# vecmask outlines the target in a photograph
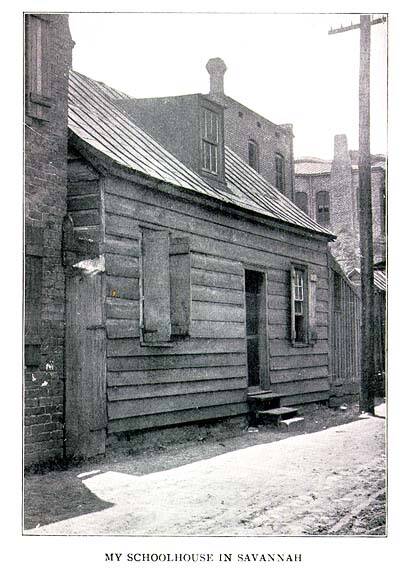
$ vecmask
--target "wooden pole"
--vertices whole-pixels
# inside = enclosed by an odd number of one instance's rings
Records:
[[[369,15],[360,15],[360,63],[359,86],[359,206],[361,269],[361,296],[362,312],[361,335],[361,377],[360,412],[374,413],[375,397],[374,335],[374,286],[373,263],[372,214],[371,183],[370,128],[370,58],[371,24]]]

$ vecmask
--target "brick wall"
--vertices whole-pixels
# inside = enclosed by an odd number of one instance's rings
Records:
[[[48,94],[49,106],[43,106],[45,120],[35,118],[28,103],[30,96],[30,84],[26,84],[25,151],[25,196],[26,252],[26,271],[26,337],[24,426],[25,465],[61,458],[63,453],[64,335],[64,276],[61,261],[61,237],[62,221],[66,211],[67,131],[67,88],[68,74],[71,63],[72,42],[66,15],[49,15],[43,32],[48,34],[48,51],[42,53],[42,67],[49,75],[50,90]],[[37,341],[29,338],[29,319],[35,320]],[[39,268],[33,283],[29,283],[31,266]],[[26,79],[30,74],[31,59],[26,51]],[[31,28],[26,24],[26,50],[30,41]],[[37,243],[31,243],[33,234],[37,236]]]

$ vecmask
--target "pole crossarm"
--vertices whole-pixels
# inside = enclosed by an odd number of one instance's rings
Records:
[[[348,31],[355,29],[359,29],[360,28],[360,24],[351,24],[347,26],[342,26],[339,28],[334,28],[336,29],[331,28],[328,32],[328,35],[345,32]],[[381,23],[385,23],[387,20],[386,16],[384,16],[371,20],[371,25],[379,24]]]

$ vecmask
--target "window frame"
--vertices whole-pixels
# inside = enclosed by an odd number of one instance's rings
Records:
[[[301,346],[309,346],[309,331],[310,327],[309,320],[309,271],[307,266],[300,264],[292,263],[290,270],[290,286],[291,308],[291,340],[292,346],[300,347]],[[302,302],[302,314],[297,316],[302,316],[303,320],[303,338],[297,338],[296,314],[296,302]],[[295,279],[297,272],[301,272],[303,277],[302,290],[302,299],[296,299],[295,293],[297,288]]]
[[[220,116],[218,112],[210,108],[203,103],[201,106],[201,119],[200,123],[201,137],[201,169],[203,172],[215,177],[219,177],[220,173]],[[207,117],[211,114],[211,125],[214,116],[216,120],[215,137],[211,136],[208,130],[208,122]],[[206,165],[206,159],[205,150],[206,148],[210,149],[209,156],[210,167],[213,164],[211,150],[215,151],[215,169],[209,168]],[[212,127],[211,131],[211,135],[214,135]]]
[[[326,190],[319,190],[315,196],[315,205],[316,215],[315,217],[318,224],[325,225],[330,225],[330,193]],[[320,204],[318,201],[318,196],[323,196],[327,198],[326,200],[324,199]]]
[[[275,186],[277,190],[284,194],[285,192],[285,157],[280,153],[276,151],[275,158]],[[278,183],[280,179],[280,184]]]
[[[295,203],[305,214],[309,215],[309,198],[307,192],[301,191],[296,191],[295,194]],[[302,197],[306,198],[306,210],[302,208],[300,204],[299,205],[300,199],[298,202],[298,198],[304,198]]]
[[[49,108],[52,106],[51,89],[50,40],[50,16],[42,14],[26,14],[25,19],[25,54],[26,76],[26,114],[33,118],[43,121],[48,121]]]

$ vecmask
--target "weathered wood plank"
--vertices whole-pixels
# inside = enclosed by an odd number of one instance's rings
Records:
[[[245,353],[246,349],[246,343],[244,339],[195,339],[191,338],[172,343],[171,346],[161,347],[142,346],[133,339],[120,339],[108,340],[107,345],[107,354],[109,357],[128,356],[149,356],[153,355],[158,356],[190,354],[200,354],[239,353]]]
[[[169,369],[190,368],[232,366],[244,365],[246,360],[244,353],[205,354],[188,355],[184,354],[176,355],[166,355],[131,357],[121,357],[113,358],[109,357],[107,361],[107,367],[108,371],[125,371],[154,370]]]
[[[299,381],[300,382],[287,382],[273,385],[272,387],[274,391],[283,396],[300,395],[315,392],[321,392],[329,390],[330,387],[328,378],[315,378],[315,379]]]
[[[272,325],[286,325],[290,323],[290,309],[286,308],[280,308],[276,309],[268,309],[268,323]]]
[[[213,419],[230,417],[240,415],[247,413],[247,403],[243,403],[234,404],[226,404],[218,406],[200,408],[160,414],[155,414],[144,416],[140,416],[116,420],[111,420],[108,425],[108,433],[117,433],[127,431],[139,430],[176,425]]]
[[[106,326],[108,338],[131,338],[140,336],[140,323],[138,320],[116,319],[107,319]]]
[[[246,377],[246,366],[224,366],[222,367],[197,368],[191,369],[178,369],[156,370],[115,372],[108,372],[107,377],[108,386],[136,385],[147,384],[155,384],[177,382],[188,382],[202,380],[210,380],[222,378]]]
[[[328,342],[325,340],[320,340],[313,346],[302,347],[292,346],[291,341],[280,341],[274,340],[269,343],[269,353],[271,357],[281,356],[294,357],[304,354],[304,355],[311,354],[327,354],[329,349],[328,346]]]
[[[99,194],[99,180],[88,180],[86,181],[68,182],[67,189],[69,198],[75,196]]]
[[[68,197],[67,203],[67,207],[69,212],[74,211],[85,210],[98,209],[99,201],[97,195],[86,195],[80,196]]]
[[[135,300],[139,299],[139,280],[137,279],[124,277],[112,276],[107,276],[106,281],[106,295],[109,297],[114,298],[114,297],[118,298]]]
[[[137,239],[140,234],[140,229],[139,222],[135,219],[124,217],[106,213],[105,220],[106,234],[111,235],[123,237],[127,237]]]
[[[75,160],[70,160],[68,164],[68,181],[73,182],[93,180],[99,179],[99,176],[97,172],[82,159]]]
[[[244,272],[243,267],[240,262],[235,261],[231,261],[227,259],[219,258],[201,254],[197,254],[193,253],[191,257],[191,264],[193,268],[201,269],[218,272],[219,273],[227,273],[235,275],[244,276]]]
[[[108,402],[108,417],[110,420],[150,414],[162,413],[196,408],[235,403],[240,403],[244,401],[246,397],[246,390],[230,390],[198,394],[194,394],[174,396],[167,398],[148,398],[141,400],[129,400],[112,402]]]
[[[126,256],[139,257],[141,256],[140,242],[138,238],[133,240],[127,238],[117,239],[106,236],[103,244],[102,249],[104,253],[118,254]]]
[[[281,398],[280,402],[282,406],[286,406],[304,404],[314,402],[318,402],[328,400],[330,395],[330,391],[322,391],[320,392],[312,392],[308,393],[289,396],[285,396]]]
[[[106,298],[106,315],[108,319],[130,319],[139,320],[140,316],[140,305],[139,301],[127,300],[123,299],[111,298]]]
[[[216,287],[230,289],[243,290],[243,278],[239,276],[196,269],[192,269],[191,275],[193,284],[198,285]]]
[[[216,304],[214,303],[194,301],[192,307],[192,316],[193,320],[210,321],[233,322],[238,322],[245,323],[245,313],[244,308],[233,305]]]
[[[227,390],[236,390],[247,389],[247,380],[244,378],[230,378],[222,380],[202,381],[198,382],[186,383],[155,384],[147,385],[116,387],[110,387],[108,390],[108,401],[134,400],[149,398],[162,398],[181,395],[204,394],[212,392]]]
[[[270,370],[285,370],[292,369],[324,366],[328,365],[328,353],[318,354],[314,354],[310,353],[306,354],[299,352],[295,355],[281,356],[275,356],[270,358]]]
[[[245,328],[244,323],[235,323],[199,321],[193,321],[191,327],[191,335],[195,338],[245,338]]]
[[[107,275],[114,275],[118,276],[138,278],[140,269],[139,264],[139,259],[130,256],[118,255],[107,253],[105,257],[105,263],[106,271]]]
[[[93,210],[88,210],[72,211],[71,216],[73,220],[75,226],[90,226],[99,225],[100,221],[99,211],[95,209]]]
[[[268,330],[268,338],[272,340],[274,339],[285,340],[290,339],[290,326],[286,325],[269,325]],[[321,340],[328,340],[328,330],[326,325],[319,325],[319,322],[317,325],[318,342]]]
[[[192,297],[193,301],[203,301],[217,303],[231,304],[244,306],[244,296],[243,291],[231,290],[204,286],[192,285]]]
[[[316,367],[303,368],[299,368],[288,370],[271,370],[270,373],[271,384],[277,384],[285,382],[304,380],[315,378],[328,378],[328,366],[314,366]]]
[[[80,226],[78,227],[74,227],[74,235],[76,239],[89,240],[87,241],[99,242],[100,240],[101,230],[99,226]]]

